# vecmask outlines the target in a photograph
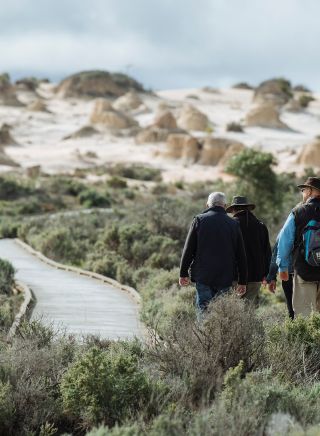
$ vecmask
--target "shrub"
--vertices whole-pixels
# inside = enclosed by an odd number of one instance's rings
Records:
[[[18,181],[14,179],[4,178],[6,177],[1,176],[0,179],[0,200],[11,200],[27,195],[31,192],[29,188],[23,185]]]
[[[151,398],[152,390],[150,382],[144,372],[139,368],[138,357],[134,347],[119,344],[111,347],[106,351],[93,347],[76,361],[69,369],[64,376],[61,385],[61,390],[65,411],[80,420],[85,428],[103,422],[112,427],[116,422],[120,423],[130,416],[136,415],[141,407],[147,406]]]
[[[102,194],[93,189],[87,189],[83,191],[82,190],[78,197],[80,202],[80,204],[84,205],[86,208],[101,207],[110,207],[111,205],[111,198],[109,194],[108,193]]]
[[[11,263],[6,260],[0,258],[0,293],[6,294],[10,294],[11,291],[14,284],[14,280],[15,270]]]
[[[281,325],[276,325],[270,329],[267,352],[272,371],[283,380],[298,383],[310,383],[320,380],[319,374],[320,366],[320,314],[315,313],[307,317],[298,317],[293,321],[287,320]]]
[[[42,426],[42,433],[49,429],[48,425],[53,424],[60,429],[59,435],[70,428],[70,422],[62,415],[61,400],[59,389],[61,377],[69,363],[73,360],[78,347],[73,338],[60,337],[60,340],[51,341],[47,346],[44,341],[41,345],[37,338],[31,335],[27,338],[22,339],[18,332],[11,346],[1,345],[0,380],[4,383],[10,383],[14,410],[7,432],[1,434],[15,435],[38,434]]]
[[[217,299],[211,304],[202,325],[192,318],[184,316],[171,319],[166,330],[162,332],[163,342],[156,342],[151,355],[165,376],[174,376],[182,379],[186,384],[185,397],[194,403],[207,402],[214,397],[215,392],[220,388],[225,372],[231,367],[235,366],[243,359],[245,371],[251,370],[258,364],[262,358],[261,354],[264,338],[262,325],[254,313],[254,309],[234,295],[228,295]]]
[[[312,95],[304,94],[300,96],[299,99],[300,106],[304,108],[308,107],[309,103],[315,100],[315,99]]]
[[[128,166],[122,164],[118,164],[110,170],[112,175],[126,178],[147,181],[152,181],[161,182],[161,171],[158,169],[137,164]]]
[[[54,176],[49,178],[49,180],[44,184],[44,188],[48,190],[53,193],[63,195],[77,196],[83,191],[87,189],[85,185],[77,180],[73,178],[69,177]]]
[[[231,122],[227,124],[226,129],[228,131],[238,132],[242,133],[243,132],[243,128],[241,124],[236,122]]]
[[[12,387],[9,382],[0,381],[0,434],[4,435],[9,433],[12,421],[13,420],[15,411],[13,398]]]
[[[319,421],[317,410],[319,406],[319,399],[318,394],[319,386],[312,391],[305,390],[304,388],[295,388],[289,385],[279,383],[279,381],[273,378],[269,372],[255,372],[248,374],[243,379],[243,366],[241,362],[237,367],[229,370],[224,379],[224,390],[217,399],[212,411],[212,421],[214,429],[213,434],[236,434],[240,436],[263,433],[270,416],[275,413],[286,413],[294,418],[304,426],[309,422],[313,423]]]
[[[121,178],[116,176],[112,176],[107,182],[108,186],[109,186],[112,188],[118,189],[122,189],[127,187],[127,182]]]

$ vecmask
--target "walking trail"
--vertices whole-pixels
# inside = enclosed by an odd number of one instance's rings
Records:
[[[72,272],[59,269],[45,263],[14,240],[10,239],[1,239],[0,244],[0,257],[11,262],[16,270],[16,279],[28,285],[37,300],[31,319],[40,319],[46,324],[52,324],[59,328],[65,328],[67,332],[77,336],[88,335],[97,335],[105,339],[128,339],[142,336],[142,328],[139,321],[138,304],[130,294],[110,284]]]

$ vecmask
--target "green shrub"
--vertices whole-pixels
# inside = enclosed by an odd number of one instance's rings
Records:
[[[112,188],[118,189],[122,189],[127,187],[127,182],[121,178],[116,176],[112,176],[107,182],[108,186],[109,186]]]
[[[85,185],[79,181],[75,179],[70,177],[52,176],[46,182],[43,187],[53,193],[63,195],[77,196],[83,191],[87,189]]]
[[[14,284],[14,280],[15,270],[11,263],[8,261],[0,258],[0,293],[6,294],[10,294],[11,291]]]
[[[110,429],[108,427],[100,426],[102,427],[92,429],[89,433],[86,434],[86,436],[142,436],[143,433],[141,432],[136,424],[131,424],[133,425],[127,425],[119,427],[118,425],[117,425]]]
[[[131,179],[147,181],[152,181],[161,182],[161,171],[158,169],[137,164],[126,166],[122,164],[118,164],[110,170],[112,175]]]
[[[221,385],[223,376],[228,369],[235,366],[243,359],[245,371],[252,369],[261,362],[264,339],[263,328],[253,309],[235,295],[228,295],[217,299],[212,302],[202,324],[195,321],[193,317],[183,316],[172,318],[165,329],[161,333],[164,342],[156,342],[152,354],[155,365],[159,365],[163,374],[169,377],[175,376],[184,381],[186,389],[185,394],[186,400],[196,404],[205,404],[212,399]]]
[[[61,390],[65,411],[81,421],[84,427],[96,425],[104,421],[108,426],[123,422],[126,418],[136,415],[141,407],[147,406],[151,398],[152,388],[146,374],[139,367],[138,356],[132,347],[117,345],[105,351],[94,347],[77,359],[64,376],[61,385]]]
[[[9,382],[0,381],[0,434],[5,435],[9,433],[10,429],[14,416],[15,410],[13,398],[12,387]]]
[[[315,100],[315,99],[312,95],[304,94],[300,96],[299,99],[300,106],[304,108],[308,107],[309,103]]]
[[[314,313],[308,317],[297,317],[294,321],[286,320],[283,324],[273,326],[270,330],[267,351],[268,358],[274,374],[278,375],[282,380],[305,384],[320,380],[319,374],[320,372],[320,335],[319,331],[320,325],[320,314]]]
[[[243,132],[243,128],[241,124],[236,122],[231,122],[227,124],[226,129],[228,131],[238,132],[242,133]]]
[[[0,200],[13,200],[26,195],[30,194],[30,189],[22,184],[17,180],[8,178],[1,176],[0,179]]]
[[[83,191],[82,190],[78,197],[80,202],[80,204],[84,205],[86,208],[101,207],[110,207],[111,205],[111,198],[109,194],[108,193],[102,194],[93,189],[87,189]]]
[[[236,434],[240,436],[263,433],[272,414],[277,413],[286,413],[295,419],[304,427],[307,423],[312,423],[319,422],[318,413],[317,411],[320,403],[318,394],[320,386],[316,386],[310,391],[303,388],[296,388],[286,384],[282,384],[271,376],[270,372],[255,372],[248,374],[243,379],[243,367],[241,363],[238,367],[229,370],[225,377],[224,384],[224,390],[217,399],[213,408],[212,421],[214,429],[214,434]]]

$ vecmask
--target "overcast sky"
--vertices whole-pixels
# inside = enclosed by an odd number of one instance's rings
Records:
[[[34,74],[56,80],[79,70],[98,69],[127,72],[142,82],[145,86],[156,89],[209,86],[226,86],[238,81],[247,81],[254,84],[274,76],[284,76],[296,83],[302,83],[320,92],[320,58],[319,54],[320,28],[320,0],[0,0],[0,70],[10,72],[13,78]]]

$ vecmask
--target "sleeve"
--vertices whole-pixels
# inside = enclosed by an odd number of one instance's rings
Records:
[[[185,243],[184,248],[182,254],[180,265],[180,277],[188,277],[189,273],[189,269],[195,256],[197,245],[197,236],[198,220],[196,216],[191,224]]]
[[[244,243],[242,235],[240,228],[240,226],[238,226],[237,237],[237,241],[236,258],[238,270],[238,283],[241,285],[247,285],[248,274],[247,261]]]
[[[268,274],[271,260],[272,253],[271,252],[271,247],[269,237],[269,233],[267,228],[263,223],[263,227],[264,245],[263,243],[264,251],[264,276],[265,278]]]
[[[280,271],[289,271],[290,261],[292,257],[293,248],[294,246],[295,234],[296,229],[295,224],[294,214],[291,212],[286,221],[279,235],[277,262]]]
[[[278,250],[278,241],[276,241],[272,251],[272,255],[269,268],[269,271],[266,278],[268,283],[269,283],[274,280],[276,280],[278,270],[278,266],[276,262]]]

